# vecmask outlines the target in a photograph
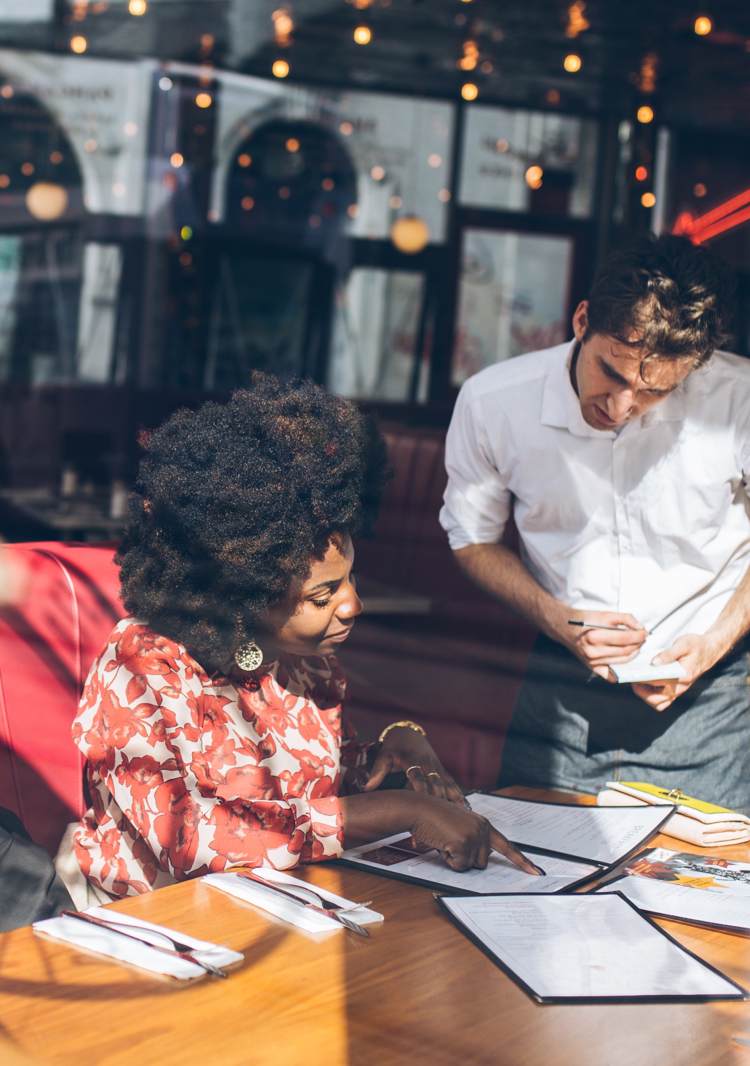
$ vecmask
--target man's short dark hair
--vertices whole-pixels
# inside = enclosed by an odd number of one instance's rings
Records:
[[[608,256],[594,278],[588,302],[588,334],[608,335],[643,352],[645,356],[695,357],[697,363],[703,363],[728,338],[727,306],[734,284],[731,271],[704,247],[694,245],[684,237],[647,235],[639,238]]]

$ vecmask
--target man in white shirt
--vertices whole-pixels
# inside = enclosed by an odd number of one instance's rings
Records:
[[[449,478],[440,518],[460,567],[480,586],[530,619],[541,630],[514,713],[504,752],[501,783],[537,784],[596,791],[608,779],[652,781],[731,806],[750,809],[750,688],[742,639],[750,628],[750,522],[746,478],[750,476],[750,362],[715,349],[725,336],[720,297],[727,278],[709,253],[678,237],[647,238],[609,257],[573,317],[575,341],[492,365],[464,384],[447,437],[446,462]],[[681,664],[682,679],[616,685],[609,665],[637,661]],[[511,512],[519,532],[520,555],[499,543]]]

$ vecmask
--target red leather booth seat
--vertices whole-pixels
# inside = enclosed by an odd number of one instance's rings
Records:
[[[375,587],[381,613],[362,617],[341,654],[349,682],[349,706],[362,732],[376,732],[390,721],[406,718],[422,722],[443,762],[464,787],[491,787],[496,781],[504,739],[535,632],[533,627],[475,587],[459,570],[438,519],[446,480],[444,464],[444,431],[391,425],[383,428],[394,476],[387,488],[373,539],[358,542],[356,563],[366,603],[369,579],[389,588],[395,599],[391,614],[382,604],[388,599]],[[410,614],[398,607],[397,598],[424,596],[429,604],[423,612]],[[518,536],[511,523],[504,541],[513,547]]]
[[[16,545],[6,548],[28,571],[29,586],[22,606],[0,610],[0,804],[18,813],[34,839],[54,854],[66,824],[84,810],[82,761],[71,739],[71,725],[88,669],[123,610],[118,594],[119,576],[111,548],[67,545],[51,542]]]

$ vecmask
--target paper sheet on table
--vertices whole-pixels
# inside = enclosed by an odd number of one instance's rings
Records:
[[[667,806],[617,807],[612,808],[535,802],[473,792],[467,798],[473,810],[487,818],[499,831],[523,850],[534,849],[553,852],[567,857],[608,866],[619,861],[649,838],[674,809]],[[542,859],[541,864],[546,870],[547,866]]]
[[[398,833],[344,852],[342,858],[374,872],[393,874],[425,883],[433,887],[452,888],[475,893],[510,892],[557,892],[602,870],[599,866],[538,854],[526,849],[525,854],[545,870],[545,876],[539,877],[530,875],[520,870],[502,855],[492,852],[486,870],[474,869],[463,872],[452,871],[435,850],[420,855],[409,848],[410,834]]]
[[[109,930],[67,916],[60,916],[34,923],[33,927],[35,931],[72,945],[156,973],[184,980],[205,976],[206,971],[194,963],[156,951]],[[162,931],[193,947],[198,958],[220,968],[241,962],[245,956],[226,947],[192,937],[182,931],[148,922],[104,907],[87,908],[86,913],[128,927],[123,930],[148,939],[149,931]],[[152,941],[163,947],[171,947],[170,942],[157,934]]]
[[[202,878],[202,882],[261,908],[279,918],[308,932],[316,933],[340,930],[344,928],[338,921],[298,905],[275,892],[234,872],[207,875]],[[256,871],[263,878],[291,888],[312,889],[319,897],[346,907],[346,915],[358,924],[363,925],[383,921],[383,915],[376,911],[315,885],[307,883],[288,874],[268,868],[263,868]],[[315,903],[313,896],[300,895],[308,902]]]
[[[442,903],[472,937],[541,1001],[616,999],[744,998],[744,990],[679,947],[619,895],[521,895],[516,896],[443,898]]]
[[[719,893],[704,892],[688,887],[632,875],[628,875],[600,889],[598,893],[621,892],[641,911],[694,923],[725,927],[740,932],[750,934],[750,908],[747,897],[741,898],[725,896]]]

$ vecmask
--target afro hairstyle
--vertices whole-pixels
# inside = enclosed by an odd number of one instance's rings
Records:
[[[386,476],[386,448],[373,423],[350,402],[333,396],[308,380],[283,382],[270,375],[255,373],[249,389],[236,391],[227,403],[207,402],[195,410],[180,409],[147,438],[130,504],[129,522],[118,556],[124,602],[129,612],[163,635],[179,641],[208,672],[229,673],[236,648],[252,637],[267,610],[288,600],[296,580],[306,580],[313,560],[322,558],[333,536],[365,532],[374,519]]]

